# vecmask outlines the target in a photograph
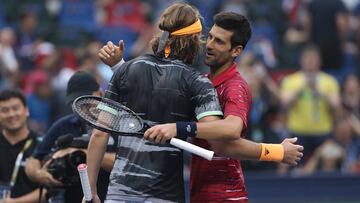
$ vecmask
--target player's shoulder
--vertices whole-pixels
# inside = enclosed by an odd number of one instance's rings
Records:
[[[189,64],[186,64],[182,61],[177,59],[171,58],[166,58],[162,57],[152,54],[145,54],[140,56],[139,56],[128,62],[129,65],[133,66],[137,64],[139,64],[142,66],[154,66],[162,68],[171,68],[169,67],[177,68],[191,72],[194,70]]]
[[[238,88],[244,89],[248,89],[250,88],[248,83],[247,82],[243,77],[241,74],[234,74],[232,77],[224,81],[224,86],[227,87],[232,87],[236,86]]]
[[[237,74],[232,77],[231,78],[224,81],[221,87],[222,89],[222,94],[226,94],[228,97],[233,96],[239,95],[246,96],[251,96],[251,93],[249,84],[247,82],[241,75]]]

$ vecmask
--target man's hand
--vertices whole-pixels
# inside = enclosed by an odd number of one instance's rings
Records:
[[[297,165],[300,160],[303,156],[302,150],[303,152],[303,146],[295,144],[297,140],[296,136],[295,138],[286,138],[281,144],[284,148],[284,157],[282,161],[282,163],[284,163],[295,166],[296,165]]]
[[[38,183],[43,184],[47,186],[54,187],[59,187],[64,185],[59,181],[54,178],[48,171],[48,167],[52,160],[55,159],[60,158],[66,155],[73,153],[74,151],[81,150],[85,152],[86,154],[86,150],[84,150],[76,148],[66,148],[56,152],[52,155],[52,159],[47,161],[39,171],[38,169],[35,175],[35,178]]]
[[[120,40],[119,42],[119,46],[114,45],[111,41],[108,41],[106,45],[105,45],[99,50],[98,55],[103,62],[105,64],[111,67],[112,67],[115,65],[120,62],[123,57],[123,55],[125,47],[123,40]]]
[[[64,185],[59,181],[54,178],[48,171],[48,167],[50,163],[53,160],[48,160],[43,166],[41,169],[36,172],[36,178],[35,176],[36,182],[37,182],[44,185],[51,187],[59,187]]]
[[[92,199],[92,203],[101,203],[101,202],[97,194],[96,194],[94,195],[93,195]],[[83,197],[82,203],[85,203],[86,202],[84,198]]]
[[[160,143],[163,144],[168,140],[176,136],[177,134],[176,128],[176,124],[174,123],[170,123],[172,124],[162,124],[154,126],[148,129],[144,134],[144,138],[150,141],[153,141],[158,144]]]

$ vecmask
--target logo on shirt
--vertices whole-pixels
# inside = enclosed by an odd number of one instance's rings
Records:
[[[188,125],[186,127],[187,132],[191,133],[189,132],[191,132],[191,127],[192,126]]]

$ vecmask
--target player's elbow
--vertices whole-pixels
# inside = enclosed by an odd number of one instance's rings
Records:
[[[231,127],[229,126],[226,130],[225,136],[227,139],[225,140],[236,140],[240,138],[241,138],[241,132],[242,128],[239,126],[231,126]]]
[[[241,118],[236,116],[227,116],[223,121],[223,125],[222,127],[223,131],[223,135],[226,141],[227,140],[236,140],[240,138],[241,138],[241,134],[243,127],[243,122]]]

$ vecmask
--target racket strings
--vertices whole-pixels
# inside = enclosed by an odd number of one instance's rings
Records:
[[[99,126],[103,128],[109,129],[113,131],[128,133],[132,133],[137,132],[141,130],[143,126],[141,120],[135,115],[131,112],[121,106],[110,103],[109,102],[90,99],[85,99],[77,103],[78,107],[76,107],[82,110],[80,112],[79,110],[80,116],[94,124]]]

